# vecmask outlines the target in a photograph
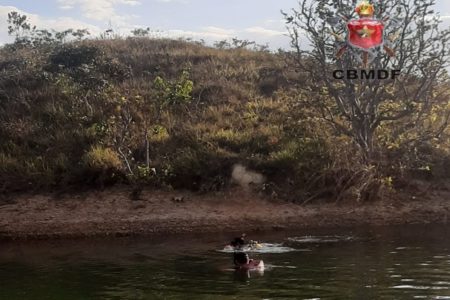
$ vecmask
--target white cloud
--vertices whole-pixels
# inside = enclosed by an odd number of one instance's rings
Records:
[[[236,35],[234,35],[235,31],[231,30],[218,30],[218,28],[212,29],[205,28],[205,30],[197,31],[181,30],[177,29],[162,31],[162,36],[177,38],[184,37],[198,39],[205,39],[213,41],[227,39],[231,38]]]
[[[176,3],[187,4],[190,2],[186,0],[156,0],[157,2],[168,3]]]
[[[125,4],[133,6],[140,5],[141,3],[140,1],[132,0],[124,0],[120,1],[124,4]]]
[[[226,37],[230,37],[235,34],[236,34],[236,30],[231,29],[227,29],[211,26],[207,26],[209,27],[204,27],[200,33],[213,36],[221,37],[225,38]]]
[[[70,10],[76,8],[80,9],[84,17],[94,21],[111,22],[118,26],[123,26],[128,25],[131,20],[135,18],[135,16],[119,14],[117,10],[117,5],[126,5],[133,6],[140,5],[142,2],[135,0],[58,0],[59,8],[63,10]]]
[[[266,38],[270,38],[282,36],[288,33],[283,31],[274,30],[256,26],[257,27],[251,27],[241,30],[220,28],[218,27],[209,26],[203,28],[199,31],[173,30],[163,31],[163,36],[165,32],[168,36],[181,37],[202,38],[220,40],[225,39],[229,39],[235,37],[244,37],[248,39],[253,39],[260,40]]]
[[[244,39],[254,41],[259,44],[269,44],[274,49],[281,47],[286,47],[289,43],[289,38],[285,36],[286,32],[282,31],[273,30],[261,27],[252,27],[244,29],[228,29],[210,26],[209,27],[205,27],[198,31],[193,31],[177,29],[173,30],[165,30],[159,31],[157,35],[158,37],[181,38],[191,38],[197,40],[203,39],[210,44],[216,41],[225,40],[229,40],[235,37],[239,39]]]
[[[88,29],[89,32],[94,35],[98,34],[102,31],[98,27],[69,17],[47,18],[44,18],[38,15],[26,12],[19,9],[13,6],[0,6],[0,44],[7,42],[11,42],[12,38],[8,36],[7,27],[8,27],[7,20],[7,14],[12,11],[16,11],[27,16],[30,23],[38,28],[43,29],[53,29],[59,31],[65,30],[70,28],[75,29]]]
[[[198,30],[189,30],[177,29],[159,30],[153,35],[157,37],[180,38],[191,38],[197,40],[202,39],[209,43],[222,40],[229,40],[235,37],[248,40],[255,41],[260,44],[264,44],[269,43],[273,48],[282,46],[288,44],[288,39],[284,36],[286,33],[281,26],[277,26],[278,21],[274,20],[272,22],[268,22],[261,26],[257,26],[245,28],[224,28],[212,26],[203,27]],[[131,30],[137,28],[144,28],[148,26],[144,25],[138,26],[131,20],[137,16],[120,16],[117,11],[117,5],[137,5],[141,2],[133,0],[115,0],[111,1],[103,0],[58,0],[61,9],[69,10],[79,8],[85,17],[89,18],[93,21],[111,21],[115,32],[123,36],[130,34]],[[79,29],[88,29],[93,36],[98,35],[103,32],[107,25],[106,22],[102,25],[97,26],[69,17],[63,17],[47,18],[20,10],[12,6],[0,6],[0,44],[11,40],[7,33],[7,13],[11,11],[17,11],[28,16],[30,22],[39,28],[52,29],[59,31],[70,28]]]
[[[244,31],[248,33],[270,37],[281,36],[287,34],[287,32],[285,31],[281,31],[270,29],[265,28],[257,26],[254,27],[246,28]]]

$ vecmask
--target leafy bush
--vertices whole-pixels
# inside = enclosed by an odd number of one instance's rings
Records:
[[[90,149],[84,157],[84,162],[88,167],[99,170],[116,169],[121,169],[122,164],[118,154],[113,150],[109,148],[104,148],[100,146],[95,146]]]
[[[154,83],[155,87],[158,92],[158,99],[162,106],[171,106],[181,104],[187,104],[192,100],[193,82],[189,79],[190,75],[187,70],[183,70],[179,78],[175,81],[170,81],[166,80],[159,76],[155,77]]]

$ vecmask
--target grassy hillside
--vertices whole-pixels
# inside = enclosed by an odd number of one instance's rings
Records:
[[[129,184],[139,189],[145,186],[203,191],[219,190],[228,187],[232,164],[241,163],[263,173],[269,181],[261,188],[270,195],[305,201],[323,197],[330,198],[354,197],[360,199],[381,195],[385,191],[403,187],[408,180],[416,177],[429,180],[447,179],[450,175],[449,140],[445,133],[432,140],[401,144],[395,134],[396,124],[386,124],[378,134],[379,159],[368,165],[362,163],[357,147],[349,137],[336,134],[304,100],[309,95],[297,92],[296,86],[307,83],[300,70],[296,69],[289,53],[273,53],[242,48],[218,49],[187,41],[141,38],[90,40],[65,43],[41,43],[37,45],[17,43],[0,48],[0,192],[66,189],[72,187],[104,187],[114,184]]]

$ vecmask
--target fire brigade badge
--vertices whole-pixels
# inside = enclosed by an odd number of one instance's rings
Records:
[[[375,18],[375,6],[365,0],[357,5],[355,11],[359,18],[351,19],[341,16],[340,17],[345,23],[345,30],[347,34],[347,38],[344,38],[333,31],[332,33],[336,38],[339,45],[336,56],[339,60],[349,49],[355,58],[365,67],[378,55],[379,49],[382,49],[391,57],[395,56],[395,52],[393,49],[392,45],[396,38],[394,34],[387,36],[385,34],[386,25],[389,21],[389,17],[386,17],[381,20]]]

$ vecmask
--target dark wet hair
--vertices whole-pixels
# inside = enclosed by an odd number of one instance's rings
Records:
[[[232,240],[230,244],[234,247],[242,247],[245,243],[244,236],[240,236],[242,237],[236,237],[233,241]]]
[[[247,263],[249,259],[248,254],[244,252],[235,252],[234,255],[234,264],[237,265],[242,265]]]

